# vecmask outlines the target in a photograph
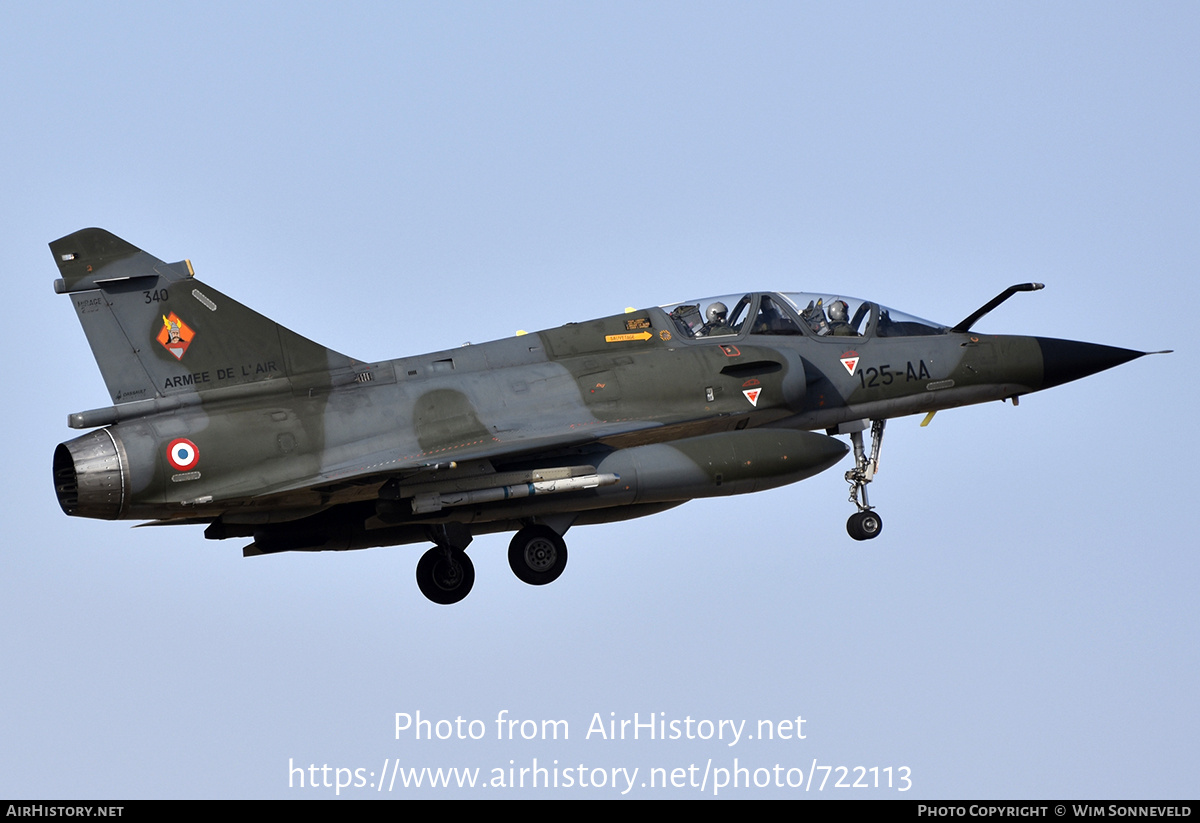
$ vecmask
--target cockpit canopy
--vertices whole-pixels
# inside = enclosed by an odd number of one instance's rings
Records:
[[[806,335],[820,338],[929,336],[947,334],[948,327],[860,299],[847,296],[810,293],[767,293],[724,295],[662,306],[675,325],[679,335],[690,340],[740,336],[744,334],[761,335]]]

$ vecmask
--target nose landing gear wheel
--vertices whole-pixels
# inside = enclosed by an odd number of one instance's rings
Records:
[[[543,525],[532,525],[518,531],[511,541],[508,554],[510,566],[515,575],[524,582],[531,585],[544,585],[554,581],[563,573],[567,560],[567,550],[565,542],[553,529]]]
[[[847,522],[847,531],[852,538],[859,541],[871,539],[879,535],[882,529],[882,519],[874,510],[865,510],[851,515]]]
[[[416,579],[422,594],[435,603],[446,605],[457,603],[467,596],[473,586],[475,575],[473,564],[469,557],[461,550],[435,546],[423,554],[416,568]]]

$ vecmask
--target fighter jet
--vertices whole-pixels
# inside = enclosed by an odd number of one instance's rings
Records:
[[[570,527],[645,517],[697,498],[742,494],[791,484],[831,468],[851,450],[849,535],[858,541],[879,537],[884,522],[868,499],[887,419],[990,401],[1011,400],[1131,361],[1145,352],[1041,337],[984,335],[971,330],[981,317],[1017,292],[1041,289],[1039,284],[1014,285],[952,327],[923,320],[869,301],[834,293],[746,292],[651,307],[478,345],[379,362],[365,362],[330,350],[277,324],[196,279],[189,261],[168,264],[102,229],[89,227],[48,244],[60,272],[54,290],[71,298],[114,405],[68,415],[68,426],[91,431],[57,446],[53,458],[54,491],[64,512],[72,516],[150,521],[142,525],[203,524],[208,539],[250,538],[243,555],[433,543],[416,564],[417,586],[427,598],[442,605],[461,601],[473,587],[475,569],[465,550],[476,535],[512,531],[508,562],[519,580],[541,586],[559,578],[568,560],[564,536]]]

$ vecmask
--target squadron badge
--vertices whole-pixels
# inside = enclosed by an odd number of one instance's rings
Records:
[[[177,360],[181,360],[196,333],[172,312],[167,316],[163,316],[163,326],[155,339],[174,356]]]

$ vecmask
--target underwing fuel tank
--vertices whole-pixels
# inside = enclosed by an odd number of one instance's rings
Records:
[[[849,451],[845,443],[826,435],[806,431],[761,428],[751,430],[728,432],[618,450],[607,456],[597,467],[597,472],[616,474],[619,478],[619,483],[597,490],[602,498],[616,497],[623,503],[647,503],[733,495],[775,488],[803,480],[835,465]]]

